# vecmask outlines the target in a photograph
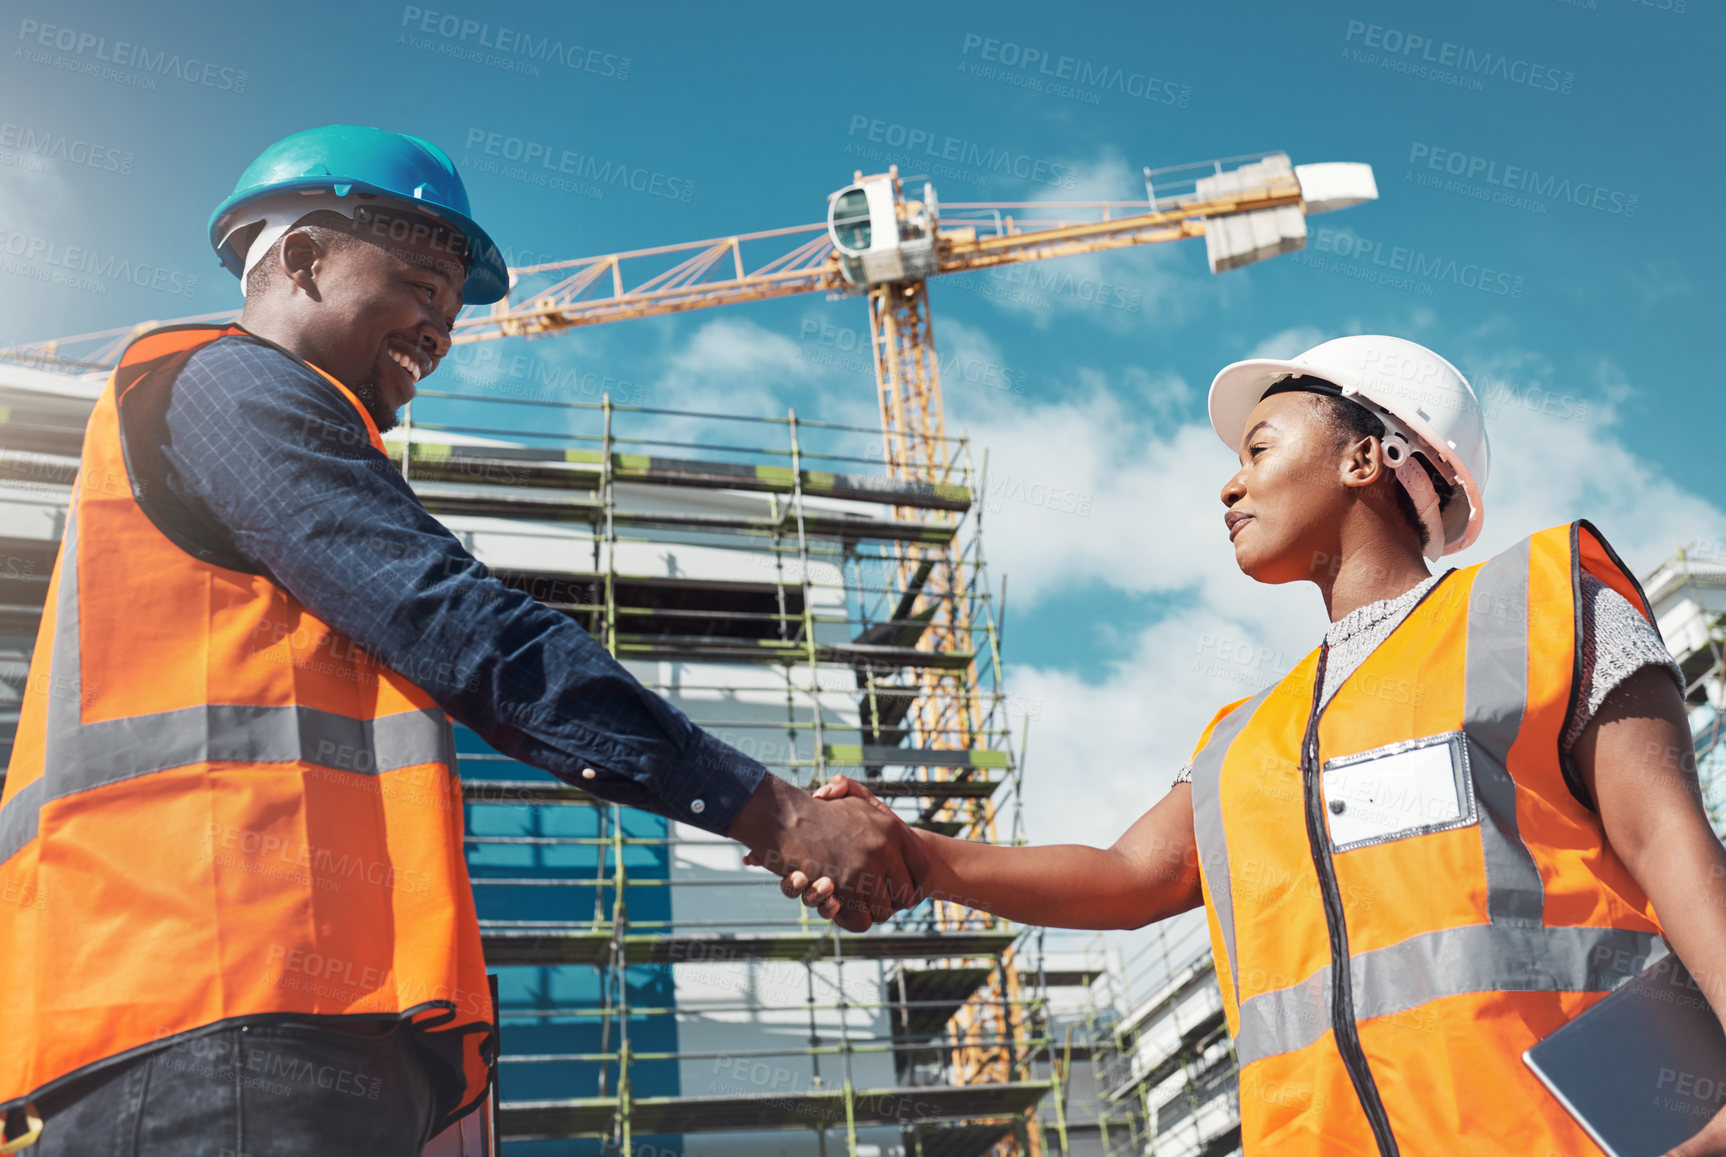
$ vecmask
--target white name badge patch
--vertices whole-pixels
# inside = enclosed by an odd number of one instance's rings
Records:
[[[1418,835],[1472,825],[1479,821],[1464,733],[1459,731],[1406,741],[1327,761],[1321,769],[1320,788],[1334,853]]]

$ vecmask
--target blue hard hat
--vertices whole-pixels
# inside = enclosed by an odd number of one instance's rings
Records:
[[[330,125],[294,133],[267,147],[242,173],[232,194],[211,214],[208,232],[222,265],[239,277],[247,255],[224,243],[235,226],[246,223],[245,209],[262,199],[299,191],[330,191],[343,198],[353,195],[387,198],[408,207],[421,205],[465,235],[470,260],[463,290],[464,304],[488,304],[507,295],[509,273],[494,241],[471,219],[467,192],[449,155],[425,139],[366,126]]]

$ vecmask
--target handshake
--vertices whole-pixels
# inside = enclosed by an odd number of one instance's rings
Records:
[[[930,862],[919,835],[863,786],[839,775],[811,794],[769,774],[736,818],[729,835],[749,848],[744,863],[767,868],[781,878],[781,889],[787,897],[802,896],[806,904],[848,931],[861,932],[897,911],[911,909],[922,901]]]
[[[781,878],[780,889],[850,931],[860,931],[933,895],[1017,923],[1069,928],[1137,928],[1200,906],[1203,901],[1189,785],[1180,784],[1137,820],[1108,849],[1079,844],[1001,846],[950,838],[926,830],[913,830],[861,784],[839,775],[812,794],[769,775],[740,812],[729,833],[751,850],[744,862],[766,867]]]

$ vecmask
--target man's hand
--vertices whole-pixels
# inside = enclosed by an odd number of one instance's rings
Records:
[[[781,888],[789,898],[805,891],[812,879],[830,879],[829,903],[822,913],[848,931],[861,932],[898,910],[913,907],[919,902],[926,863],[910,828],[875,797],[846,799],[824,787],[822,801],[769,774],[737,815],[728,834],[750,849],[744,862],[768,868],[781,878]]]
[[[781,890],[788,897],[800,897],[805,905],[815,909],[822,918],[836,920],[844,907],[833,877],[795,869],[782,879]],[[837,775],[812,793],[814,798],[820,800],[860,799],[892,819],[901,823],[890,807],[862,785],[843,775]],[[907,831],[907,838],[914,845],[917,841],[916,831]]]

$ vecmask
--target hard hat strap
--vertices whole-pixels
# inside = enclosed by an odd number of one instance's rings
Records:
[[[1441,515],[1442,501],[1427,471],[1413,451],[1405,454],[1395,469],[1395,476],[1409,496],[1426,533],[1425,556],[1435,562],[1441,555],[1446,544],[1446,538]]]
[[[250,228],[258,228],[249,243],[240,277],[242,296],[246,293],[247,280],[254,267],[273,251],[276,244],[299,220],[313,212],[325,210],[347,216],[351,213],[353,202],[330,192],[309,195],[296,193],[260,202],[244,215],[245,219],[236,223],[223,238],[221,247],[226,247],[238,232]]]
[[[357,203],[355,198],[330,192],[311,195],[295,194],[260,204],[224,236],[224,245],[244,228],[258,229],[250,242],[241,274],[242,296],[251,270],[271,252],[283,236],[315,213],[329,213],[343,220],[329,222],[331,227],[342,229],[354,236],[397,252],[403,259],[423,263],[429,254],[443,253],[464,272],[469,268],[472,254],[465,234],[428,211],[371,202]]]

